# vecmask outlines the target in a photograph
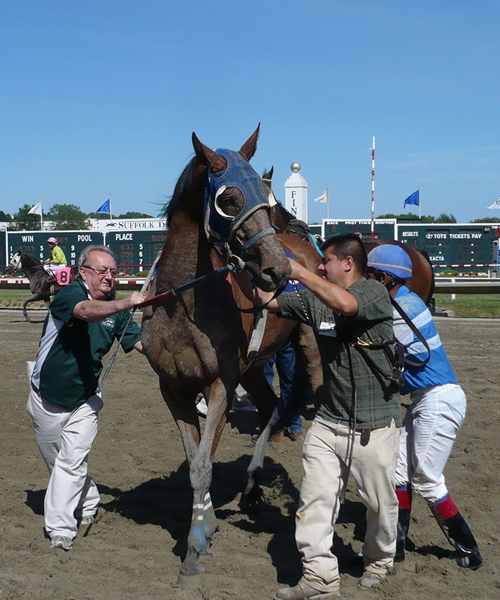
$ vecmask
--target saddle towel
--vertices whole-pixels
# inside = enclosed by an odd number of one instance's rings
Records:
[[[63,267],[56,270],[51,268],[53,275],[55,275],[58,285],[62,286],[66,286],[70,283],[71,269],[70,267]]]

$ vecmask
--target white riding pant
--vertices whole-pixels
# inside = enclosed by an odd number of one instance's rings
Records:
[[[334,527],[340,508],[340,499],[347,475],[348,452],[351,435],[348,427],[328,421],[316,416],[304,442],[303,455],[304,474],[296,518],[296,538],[297,546],[302,555],[303,580],[320,592],[335,592],[339,590],[339,579],[338,562],[331,549],[333,543]],[[361,432],[356,432],[351,470],[351,474],[356,484],[359,496],[366,507],[367,529],[363,547],[363,558],[366,571],[384,575],[393,562],[396,545],[396,532],[398,516],[398,503],[395,491],[394,477],[399,447],[399,430],[392,421],[391,426],[372,430],[367,445],[361,445]]]
[[[96,395],[74,410],[67,410],[43,398],[31,387],[26,409],[33,421],[36,443],[51,475],[46,492],[44,505],[45,529],[51,538],[58,535],[74,538],[78,532],[77,518],[93,515],[97,510],[100,498],[96,483],[87,475],[88,463],[88,456],[98,430],[98,414],[103,405],[101,397]]]
[[[448,492],[445,482],[443,471],[466,413],[466,397],[461,387],[456,384],[446,384],[417,390],[410,395],[411,403],[404,419],[400,442],[400,449],[396,475],[396,486],[403,486],[411,482],[411,487],[431,504],[441,500]]]

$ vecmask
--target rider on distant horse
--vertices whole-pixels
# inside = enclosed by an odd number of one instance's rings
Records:
[[[61,269],[67,267],[67,261],[64,253],[62,249],[57,245],[59,243],[55,237],[49,237],[47,242],[51,251],[51,256],[43,262],[44,268],[48,273],[50,278],[53,279],[55,278],[53,272]]]

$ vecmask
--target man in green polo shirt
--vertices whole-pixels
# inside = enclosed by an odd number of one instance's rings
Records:
[[[349,474],[353,477],[360,497],[366,508],[367,529],[363,549],[364,573],[359,583],[360,589],[367,589],[381,582],[392,565],[395,553],[398,503],[395,491],[395,476],[401,420],[400,396],[397,385],[388,382],[352,344],[358,338],[365,342],[379,343],[393,338],[392,308],[387,290],[365,277],[367,258],[362,242],[354,234],[332,236],[321,245],[323,257],[318,276],[292,260],[291,281],[295,280],[295,291],[284,293],[276,298],[256,288],[250,288],[244,278],[240,277],[241,286],[249,298],[257,305],[270,301],[266,308],[281,315],[310,325],[314,330],[322,360],[325,390],[324,399],[306,436],[303,452],[304,475],[296,517],[296,544],[302,556],[303,577],[295,587],[279,589],[275,596],[275,600],[329,600],[340,596],[340,583],[337,558],[331,551],[334,529]],[[384,373],[391,374],[392,366],[383,349],[369,349],[370,357]]]
[[[98,414],[103,404],[97,388],[102,366],[101,358],[110,350],[115,339],[120,339],[124,331],[122,346],[126,353],[134,348],[142,353],[140,329],[132,320],[127,328],[131,309],[145,299],[140,293],[134,292],[124,300],[112,300],[111,296],[115,283],[116,265],[113,253],[108,247],[93,245],[85,248],[79,256],[79,275],[76,281],[61,290],[54,299],[44,324],[36,362],[29,364],[31,386],[27,409],[33,420],[36,441],[50,473],[50,478],[45,497],[45,528],[53,547],[70,550],[80,524],[91,524],[94,520],[100,498],[96,485],[87,473],[87,459],[96,435]]]

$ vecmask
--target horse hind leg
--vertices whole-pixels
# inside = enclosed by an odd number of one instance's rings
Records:
[[[48,302],[47,301],[44,296],[43,297],[40,293],[36,293],[31,296],[31,297],[24,301],[22,306],[23,314],[23,315],[28,322],[30,322],[30,321],[27,310],[27,306],[28,304],[39,300],[45,300],[46,304]]]
[[[259,411],[259,415],[261,419],[261,431],[256,442],[252,459],[247,470],[248,480],[247,485],[242,495],[241,501],[241,505],[246,508],[255,508],[263,502],[263,493],[259,483],[263,468],[263,464],[272,426],[274,422],[275,409],[278,399],[266,378],[262,367],[254,367],[244,374],[241,382],[243,386],[250,394],[254,400]]]

